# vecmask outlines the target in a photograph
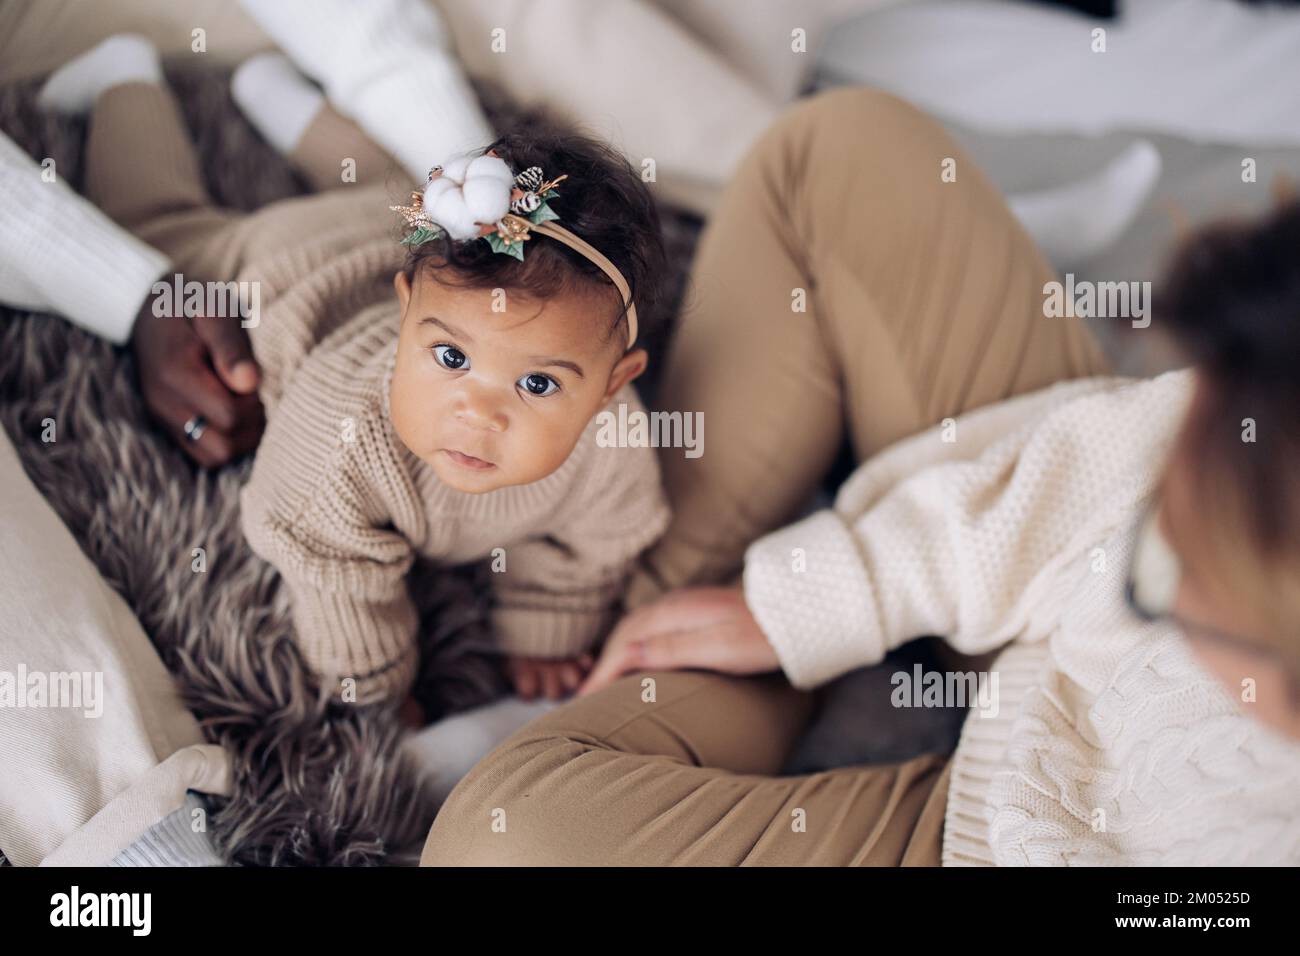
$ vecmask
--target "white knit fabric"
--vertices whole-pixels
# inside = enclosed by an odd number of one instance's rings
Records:
[[[1179,370],[1149,381],[1094,379],[1062,385],[958,419],[955,442],[944,443],[939,428],[898,444],[861,467],[840,491],[834,507],[757,541],[747,552],[744,584],[747,601],[795,686],[812,687],[854,667],[877,662],[887,651],[918,635],[940,634],[965,653],[983,653],[1009,643],[991,667],[998,679],[996,716],[971,712],[956,752],[945,825],[944,864],[1300,864],[1300,818],[1293,805],[1300,783],[1300,745],[1262,726],[1199,665],[1176,628],[1138,622],[1122,599],[1133,522],[1155,483],[1190,396],[1191,372]]]
[[[0,302],[15,308],[54,312],[115,343],[125,342],[152,283],[167,269],[167,258],[127,233],[67,186],[54,168],[55,180],[51,183],[42,178],[42,167],[0,132]]]
[[[354,3],[343,0],[241,0],[247,11],[303,73],[320,83],[334,108],[354,120],[396,159],[414,180],[424,182],[430,167],[458,153],[487,145],[494,137],[454,53],[440,16],[430,3],[388,0]]]

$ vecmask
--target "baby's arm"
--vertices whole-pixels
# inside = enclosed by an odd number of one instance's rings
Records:
[[[362,407],[336,406],[310,389],[291,389],[273,418],[249,480],[241,494],[242,526],[251,548],[280,572],[290,597],[296,642],[306,661],[334,696],[355,690],[358,704],[395,698],[409,690],[416,672],[418,618],[406,584],[415,553],[407,537],[392,526],[393,506],[376,491],[373,474],[385,466],[384,449],[373,432],[383,426]],[[356,430],[355,441],[348,442],[327,423],[353,416]]]
[[[256,485],[250,484],[243,496],[243,527],[253,551],[277,568],[290,595],[296,643],[307,664],[338,699],[354,700],[348,692],[355,686],[355,702],[363,704],[394,698],[408,691],[416,672],[418,619],[405,582],[412,562],[412,548],[397,532],[340,521],[341,513],[330,514],[327,521],[316,508],[292,516],[267,504]]]
[[[549,533],[508,546],[493,566],[496,603],[492,616],[499,646],[511,658],[573,660],[590,651],[612,623],[626,578],[634,559],[663,533],[670,517],[652,448],[600,448],[595,450],[587,479],[558,517]]]

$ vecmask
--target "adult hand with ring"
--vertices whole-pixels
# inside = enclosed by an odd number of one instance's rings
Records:
[[[266,421],[257,391],[260,377],[245,330],[237,318],[189,317],[183,314],[155,314],[151,295],[142,308],[133,329],[131,343],[136,358],[142,395],[151,414],[190,457],[203,467],[218,467],[255,449]]]

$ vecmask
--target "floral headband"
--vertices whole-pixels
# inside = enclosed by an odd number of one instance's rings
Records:
[[[556,222],[559,218],[546,201],[559,195],[555,189],[568,175],[545,180],[540,166],[529,167],[516,175],[493,150],[477,157],[460,156],[430,170],[424,190],[411,193],[411,205],[389,207],[402,215],[413,231],[402,240],[403,245],[416,246],[445,234],[451,239],[465,242],[486,239],[494,251],[524,260],[524,244],[534,232],[546,235],[574,249],[598,267],[610,278],[622,297],[628,319],[629,351],[637,339],[638,328],[636,312],[626,280],[614,264],[590,244]]]

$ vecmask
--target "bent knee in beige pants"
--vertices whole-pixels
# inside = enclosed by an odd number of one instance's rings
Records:
[[[672,587],[734,579],[748,543],[793,519],[816,491],[846,439],[858,463],[902,438],[969,410],[1064,380],[1104,372],[1105,361],[1083,319],[1045,318],[1042,286],[1056,277],[995,189],[936,121],[912,106],[879,90],[845,89],[811,98],[785,113],[747,155],[701,239],[680,324],[668,356],[659,409],[702,414],[707,438],[701,456],[689,458],[673,447],[660,450],[661,467],[675,518],[632,582],[629,600],[634,607]],[[956,181],[941,177],[947,159],[955,162]]]
[[[631,675],[542,716],[506,740],[467,775],[453,791],[433,824],[422,858],[422,865],[937,865],[947,785],[946,758],[932,755],[895,765],[847,768],[800,776],[776,776],[791,745],[808,720],[812,699],[775,675],[743,678],[704,672],[678,671]]]

